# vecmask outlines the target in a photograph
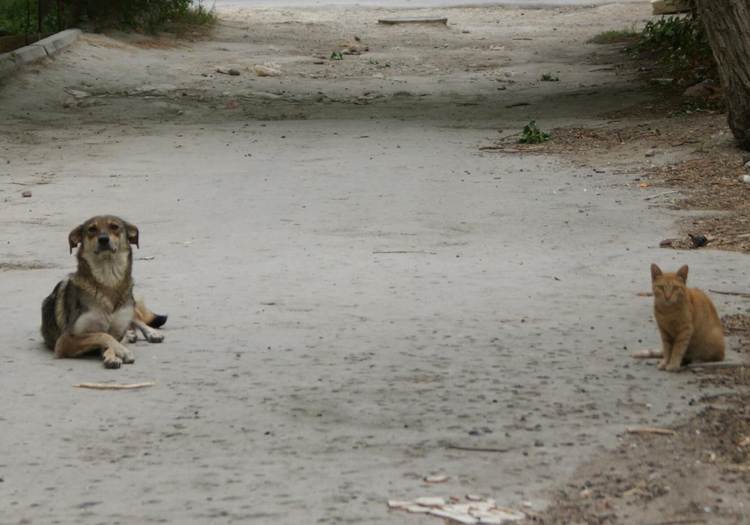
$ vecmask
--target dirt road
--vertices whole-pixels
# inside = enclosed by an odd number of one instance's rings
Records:
[[[635,295],[648,289],[650,261],[670,267],[689,262],[697,286],[732,288],[747,280],[747,264],[739,253],[660,251],[658,241],[673,228],[674,215],[650,206],[621,165],[584,169],[563,158],[486,153],[478,149],[535,118],[545,127],[602,123],[601,113],[634,104],[648,96],[631,79],[614,75],[607,53],[584,43],[599,30],[630,24],[648,15],[647,3],[531,12],[497,7],[449,9],[450,27],[383,28],[372,21],[394,11],[357,8],[228,10],[214,35],[192,41],[89,35],[52,62],[28,68],[0,86],[0,218],[5,248],[0,261],[2,395],[0,399],[0,523],[436,523],[428,518],[388,513],[386,499],[480,493],[518,509],[542,509],[556,485],[597,450],[615,445],[626,424],[667,424],[696,411],[694,383],[629,359],[630,351],[658,343],[648,300]],[[65,236],[80,220],[99,212],[122,214],[142,229],[135,265],[138,291],[158,310],[171,314],[163,345],[136,344],[136,363],[117,371],[104,370],[98,360],[57,361],[42,348],[38,331],[40,302],[58,279],[73,267]],[[83,381],[156,382],[153,388],[129,392],[96,392],[71,388]],[[369,50],[331,62],[330,51],[353,43],[355,34]],[[279,77],[257,78],[251,68],[267,62],[283,72]],[[447,483],[427,486],[421,478],[437,471],[449,475]],[[735,297],[715,297],[722,312],[736,309]],[[506,449],[498,453],[455,450],[455,446]],[[560,75],[560,82],[538,82],[547,70]],[[240,76],[217,74],[217,68],[238,68]]]

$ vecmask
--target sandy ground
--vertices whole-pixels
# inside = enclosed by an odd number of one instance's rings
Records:
[[[740,253],[664,251],[657,246],[681,214],[650,206],[631,179],[603,164],[595,170],[552,155],[483,153],[479,148],[535,118],[545,127],[602,123],[601,113],[636,104],[650,96],[629,78],[615,75],[612,53],[584,43],[596,31],[638,23],[649,14],[647,2],[582,9],[521,10],[498,7],[448,9],[449,27],[384,28],[373,21],[384,14],[422,12],[363,8],[228,10],[215,34],[194,41],[90,35],[51,62],[29,68],[0,86],[0,215],[5,246],[0,262],[2,397],[0,401],[0,523],[435,523],[432,519],[388,513],[386,499],[480,493],[516,509],[542,509],[555,489],[579,464],[617,443],[627,424],[669,424],[698,411],[696,384],[628,358],[629,351],[658,343],[648,300],[635,295],[648,289],[650,261],[668,268],[689,262],[695,285],[735,290],[748,280],[746,258]],[[40,300],[73,265],[65,236],[79,221],[100,212],[121,214],[142,228],[135,268],[138,290],[158,310],[171,314],[163,345],[136,344],[137,363],[117,371],[104,370],[97,359],[58,362],[42,347],[38,332]],[[95,392],[71,388],[81,381],[157,382],[154,388],[129,392]],[[338,61],[326,60],[331,51],[352,44],[355,34],[370,51]],[[252,66],[271,62],[283,72],[278,78],[256,78]],[[735,297],[715,296],[722,314],[742,307]],[[421,478],[437,471],[451,476],[445,484],[426,485]],[[458,451],[455,446],[506,449],[504,453]],[[538,82],[543,71],[559,74],[560,82]],[[217,67],[237,67],[240,76],[217,74]],[[703,385],[700,394],[719,392],[722,386]]]

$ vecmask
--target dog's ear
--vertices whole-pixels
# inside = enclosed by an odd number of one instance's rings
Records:
[[[69,243],[70,253],[72,254],[73,249],[77,247],[82,242],[83,238],[83,225],[79,225],[71,231],[68,237]]]
[[[137,227],[125,221],[125,226],[127,238],[130,244],[135,244],[138,249],[139,247],[139,231]]]

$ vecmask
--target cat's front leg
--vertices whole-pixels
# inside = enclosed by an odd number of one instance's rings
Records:
[[[692,336],[692,329],[685,329],[677,335],[673,345],[668,359],[666,365],[663,369],[667,371],[674,372],[680,370],[682,362],[688,347]]]
[[[667,366],[669,362],[672,351],[672,344],[663,333],[660,333],[662,341],[662,358],[658,365],[658,370],[664,370]]]

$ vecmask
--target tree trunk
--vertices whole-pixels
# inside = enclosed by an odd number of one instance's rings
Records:
[[[750,0],[696,0],[698,11],[705,26],[710,44],[717,63],[720,76],[725,92],[728,108],[728,123],[741,148],[750,150]]]

